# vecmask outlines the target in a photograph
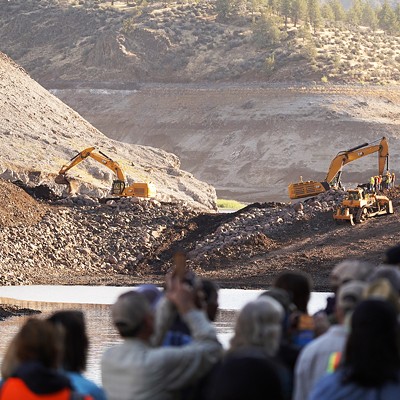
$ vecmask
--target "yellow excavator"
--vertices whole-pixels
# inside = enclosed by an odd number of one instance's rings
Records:
[[[90,157],[113,171],[118,178],[112,182],[111,195],[122,197],[127,197],[131,196],[138,197],[154,197],[156,192],[155,186],[151,183],[143,182],[136,182],[128,186],[126,185],[125,176],[119,164],[100,151],[98,153],[94,152],[95,147],[90,147],[85,149],[73,157],[68,164],[63,165],[55,179],[56,184],[64,184],[68,185],[69,194],[73,192],[73,179],[69,178],[66,174],[69,170],[87,158]]]
[[[291,183],[288,187],[289,197],[292,199],[296,199],[315,196],[328,190],[331,188],[336,188],[341,187],[341,182],[340,180],[343,166],[358,159],[373,153],[378,152],[378,174],[382,175],[386,166],[384,165],[388,163],[389,152],[387,139],[383,136],[377,144],[378,140],[370,143],[365,143],[344,151],[339,152],[331,162],[328,172],[324,181],[320,182],[314,181],[308,181],[295,183]]]

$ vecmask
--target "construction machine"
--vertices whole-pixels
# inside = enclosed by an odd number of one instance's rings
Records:
[[[389,151],[387,139],[383,136],[379,142],[375,141],[370,143],[365,143],[344,151],[340,151],[331,162],[325,180],[321,182],[313,181],[308,181],[295,183],[291,183],[288,187],[289,197],[292,199],[296,199],[315,196],[328,190],[331,188],[336,188],[341,187],[341,176],[343,166],[358,159],[373,153],[378,152],[378,174],[382,176],[385,166],[388,162]]]
[[[353,225],[356,223],[362,223],[367,219],[375,216],[394,213],[392,201],[386,196],[382,195],[378,195],[375,193],[367,193],[365,189],[361,187],[357,187],[356,189],[348,189],[346,196],[336,210],[333,217],[337,222],[344,221],[349,221]]]
[[[68,185],[69,192],[73,192],[73,179],[69,178],[66,174],[69,170],[87,158],[90,157],[113,171],[116,175],[117,179],[112,182],[111,195],[119,197],[127,197],[131,196],[138,197],[154,197],[156,192],[155,186],[151,183],[143,182],[136,182],[128,186],[126,183],[125,176],[119,164],[100,151],[98,153],[94,152],[95,147],[90,147],[85,149],[73,157],[68,164],[62,166],[55,180],[56,183]]]

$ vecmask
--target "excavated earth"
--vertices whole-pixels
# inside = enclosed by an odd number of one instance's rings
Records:
[[[329,290],[329,273],[335,264],[347,258],[365,259],[378,265],[389,247],[399,244],[399,187],[387,193],[394,203],[395,214],[371,219],[357,226],[335,224],[331,214],[344,195],[342,191],[332,191],[313,199],[292,204],[281,202],[287,200],[287,185],[302,175],[306,179],[323,180],[331,158],[339,151],[386,136],[390,142],[391,170],[398,172],[400,96],[399,86],[371,85],[345,79],[342,86],[331,84],[317,85],[322,77],[313,73],[305,57],[287,51],[293,63],[287,63],[286,50],[280,50],[281,67],[268,79],[263,68],[270,54],[249,45],[249,30],[245,27],[221,24],[208,4],[168,6],[151,4],[146,12],[137,16],[135,26],[127,26],[134,11],[125,14],[111,8],[82,7],[88,2],[0,0],[1,50],[12,56],[19,65],[0,52],[0,178],[0,222],[0,285],[41,284],[133,285],[145,282],[162,283],[176,249],[187,251],[189,266],[199,275],[215,280],[221,287],[267,288],[283,268],[300,269],[312,275],[315,290]],[[85,163],[74,169],[74,176],[80,183],[79,195],[64,199],[53,181],[61,166],[82,149],[92,145],[119,161],[125,170],[128,182],[150,180],[158,186],[156,200],[125,199],[99,202],[98,197],[109,191],[113,175],[101,166]],[[376,170],[376,156],[345,168],[346,183],[364,183]],[[219,196],[253,203],[236,213],[216,214],[216,189]],[[398,72],[397,65],[384,55],[371,82],[389,83]],[[400,51],[389,36],[382,40],[372,35],[369,43],[388,54]],[[348,50],[351,34],[343,32],[348,37],[341,48]],[[368,55],[363,52],[358,57],[365,64]],[[44,86],[30,78],[28,72]]]
[[[329,290],[329,273],[335,264],[347,258],[365,259],[379,265],[386,249],[397,244],[400,232],[399,213],[377,217],[355,226],[349,224],[337,225],[332,218],[332,210],[343,197],[343,192],[332,190],[313,199],[294,204],[276,203],[254,203],[234,213],[204,213],[181,204],[163,203],[153,200],[127,199],[102,203],[88,196],[77,196],[65,199],[59,198],[41,187],[29,188],[6,181],[0,181],[0,233],[2,245],[0,264],[0,285],[33,284],[52,284],[131,285],[147,282],[162,283],[165,272],[171,267],[171,258],[176,250],[187,251],[189,265],[199,275],[213,279],[222,287],[249,288],[267,288],[279,272],[286,268],[297,268],[312,275],[315,290]],[[396,188],[386,193],[393,199],[396,212],[400,203],[400,189]]]

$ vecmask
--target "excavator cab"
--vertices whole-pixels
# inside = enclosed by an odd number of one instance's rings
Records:
[[[114,180],[112,185],[111,192],[112,195],[122,195],[125,189],[125,182],[120,180]]]

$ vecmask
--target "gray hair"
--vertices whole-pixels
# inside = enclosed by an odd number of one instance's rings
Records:
[[[270,297],[263,296],[254,301],[248,303],[241,311],[236,322],[235,333],[231,341],[231,351],[243,347],[260,347],[269,355],[275,355],[278,349],[281,336],[281,332],[282,328],[281,324],[284,314],[284,310],[277,300]]]

